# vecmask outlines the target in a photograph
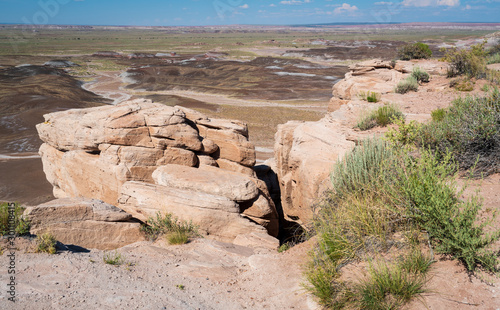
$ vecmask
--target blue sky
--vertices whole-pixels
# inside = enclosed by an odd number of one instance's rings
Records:
[[[249,24],[296,24],[352,22],[500,22],[500,0],[402,0],[397,1],[339,0],[187,0],[180,1],[162,0],[0,0],[0,23],[49,24],[98,25],[130,25],[147,26]]]

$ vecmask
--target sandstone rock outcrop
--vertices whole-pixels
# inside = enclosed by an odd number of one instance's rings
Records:
[[[349,66],[350,71],[346,74],[344,79],[335,84],[333,88],[333,94],[334,100],[350,100],[356,98],[362,92],[368,92],[387,93],[393,91],[398,82],[403,78],[403,73],[393,68],[393,67],[390,61],[370,60]]]
[[[317,122],[302,122],[292,121],[278,126],[278,130],[275,136],[275,156],[278,178],[280,183],[282,208],[286,219],[299,222],[301,224],[308,224],[313,214],[312,207],[319,199],[324,191],[329,188],[329,175],[334,164],[353,148],[355,143],[348,140],[348,131],[338,123],[328,116]]]
[[[110,205],[98,200],[93,200],[73,198],[71,199],[58,199],[33,207],[28,207],[25,211],[24,215],[30,220],[30,232],[34,234],[39,234],[49,232],[59,241],[65,244],[71,244],[80,246],[86,248],[94,248],[104,250],[114,249],[139,241],[143,241],[144,237],[140,230],[140,223],[131,221],[132,216],[114,206]]]
[[[46,121],[36,127],[44,143],[40,149],[45,175],[54,188],[54,194],[57,198],[78,197],[95,198],[120,207],[143,221],[159,212],[169,212],[182,219],[191,220],[200,226],[200,230],[221,240],[232,241],[239,235],[253,231],[257,233],[266,232],[276,237],[278,231],[278,218],[274,204],[264,183],[258,180],[252,167],[255,163],[255,148],[248,140],[247,125],[238,121],[211,119],[198,112],[180,107],[171,107],[145,100],[133,100],[114,106],[105,106],[91,109],[71,110],[44,115]]]

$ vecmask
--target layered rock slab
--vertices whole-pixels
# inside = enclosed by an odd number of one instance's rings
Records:
[[[132,221],[131,215],[116,207],[97,200],[71,198],[67,199],[58,199],[33,207],[28,207],[23,214],[30,220],[30,232],[34,234],[51,233],[59,241],[65,244],[71,244],[80,246],[86,248],[94,248],[103,250],[107,250],[119,248],[131,243],[144,240],[143,234],[140,230],[140,223]]]
[[[279,241],[268,234],[265,228],[250,221],[241,214],[238,204],[225,197],[202,192],[132,181],[124,184],[122,188],[122,193],[119,200],[119,207],[144,222],[158,213],[162,214],[171,213],[181,220],[190,221],[197,226],[200,233],[208,237],[227,242],[235,242],[240,235],[252,234],[261,236],[275,248],[279,245]],[[252,245],[259,246],[259,242]]]

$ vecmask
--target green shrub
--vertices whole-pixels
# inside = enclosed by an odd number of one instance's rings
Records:
[[[432,148],[439,154],[445,154],[449,151],[453,154],[461,169],[468,170],[474,167],[476,176],[482,174],[487,175],[499,171],[500,141],[500,95],[497,88],[485,97],[468,97],[456,99],[446,111],[442,120],[438,121],[435,120],[421,127],[419,145]]]
[[[15,203],[14,208],[14,219],[13,224],[15,228],[15,234],[22,235],[29,234],[30,224],[28,220],[23,217],[24,208]],[[9,234],[9,207],[8,203],[0,203],[0,235],[5,235]]]
[[[498,43],[488,49],[488,53],[489,55],[500,54],[500,43]]]
[[[44,233],[42,234],[37,236],[36,241],[37,246],[36,247],[35,252],[38,253],[42,253],[55,254],[56,252],[56,242],[57,242],[54,236],[50,233]]]
[[[150,217],[147,222],[142,228],[150,240],[155,240],[161,235],[166,235],[168,241],[171,242],[171,241],[178,245],[180,241],[184,240],[186,241],[182,243],[187,243],[189,237],[193,237],[198,236],[197,230],[196,226],[189,222],[181,221],[176,218],[171,214],[167,213],[162,217],[158,211],[155,218]]]
[[[363,117],[359,123],[355,126],[361,130],[367,130],[377,126],[385,127],[386,126],[393,123],[397,119],[405,119],[404,114],[400,110],[398,106],[394,105],[385,105],[370,113],[370,114],[365,117]]]
[[[399,147],[410,145],[414,144],[417,140],[419,133],[421,125],[413,120],[406,124],[404,120],[395,120],[396,128],[390,128],[386,134],[384,138],[393,144]]]
[[[116,266],[122,265],[125,261],[124,257],[119,252],[115,250],[114,252],[105,252],[103,256],[103,261],[104,263]]]
[[[446,110],[442,108],[438,108],[438,109],[431,111],[431,117],[434,122],[438,122],[443,120],[446,112]]]
[[[473,82],[470,81],[470,79],[455,79],[450,81],[450,87],[452,87],[459,91],[461,91],[468,92],[473,90],[474,89],[474,85]]]
[[[412,71],[411,76],[413,77],[420,83],[424,82],[425,83],[429,82],[430,77],[428,73],[417,66],[415,66]]]
[[[500,63],[500,53],[498,53],[490,55],[487,59],[487,64],[491,64]]]
[[[484,49],[484,42],[473,46],[469,50],[463,49],[451,49],[446,52],[444,59],[450,63],[450,66],[447,74],[449,78],[450,77],[454,77],[460,75],[466,75],[470,78],[474,77],[478,78],[482,78],[486,77],[486,53]]]
[[[403,60],[420,59],[426,59],[432,57],[432,52],[427,44],[422,43],[418,42],[418,43],[411,44],[407,44],[403,46],[398,49],[398,55],[399,59]]]
[[[395,92],[400,94],[404,94],[410,91],[417,91],[418,89],[418,82],[416,78],[412,76],[408,76],[405,80],[400,81],[397,85],[395,89]]]
[[[367,101],[370,102],[376,103],[376,102],[380,101],[380,95],[379,93],[371,92],[367,97]]]
[[[373,102],[375,103],[380,101],[380,93],[374,92],[366,92],[362,91],[357,95],[363,100],[365,100],[369,102]]]
[[[287,243],[283,243],[278,249],[278,252],[281,253],[286,251],[290,249],[292,246],[290,242],[285,242]]]
[[[407,216],[411,218],[424,230],[428,232],[437,252],[443,254],[448,255],[461,261],[469,271],[473,271],[478,267],[494,273],[497,269],[497,258],[494,251],[487,249],[490,245],[500,238],[500,229],[486,235],[484,228],[492,223],[492,219],[483,219],[479,221],[478,213],[482,206],[478,197],[474,196],[466,201],[459,200],[464,189],[459,191],[455,182],[457,168],[454,164],[450,153],[439,159],[431,151],[421,151],[420,156],[416,158],[406,157],[406,165],[396,167],[398,177],[391,179],[390,187],[394,196],[404,200],[403,206]]]

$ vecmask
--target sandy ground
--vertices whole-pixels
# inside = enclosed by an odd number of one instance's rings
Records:
[[[16,252],[16,295],[19,300],[15,303],[10,302],[5,289],[0,290],[0,308],[8,309],[178,309],[317,309],[316,305],[306,294],[301,285],[301,265],[311,244],[307,243],[303,244],[283,253],[263,251],[259,252],[248,248],[206,239],[196,239],[188,244],[177,246],[166,245],[162,239],[156,243],[142,242],[123,247],[117,251],[125,258],[125,264],[116,267],[103,262],[104,251],[92,250],[87,253],[74,253],[67,251],[61,251],[54,255]],[[8,258],[6,254],[0,257],[0,285],[5,288],[7,284],[7,270]],[[27,243],[17,239],[18,244]]]

